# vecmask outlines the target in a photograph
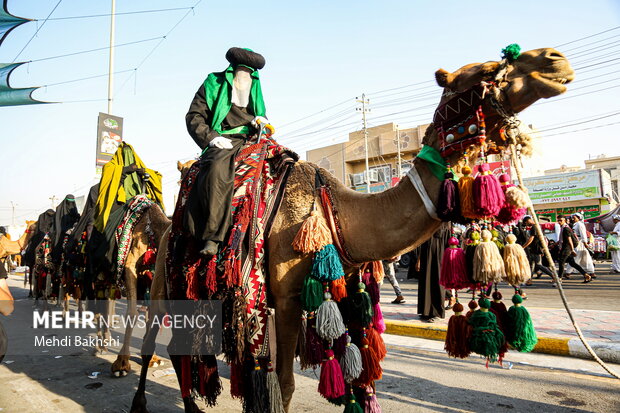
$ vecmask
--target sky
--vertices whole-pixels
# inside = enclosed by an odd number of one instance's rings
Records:
[[[325,1],[221,2],[189,0],[117,0],[117,13],[175,8],[195,8],[151,13],[119,14],[116,18],[115,45],[145,41],[116,48],[114,82],[113,114],[124,118],[124,137],[149,167],[162,172],[167,213],[172,214],[174,196],[178,191],[176,161],[194,158],[200,152],[186,131],[184,117],[195,92],[209,73],[226,69],[225,52],[232,46],[249,47],[265,56],[266,65],[260,74],[268,117],[276,128],[275,139],[304,155],[307,150],[346,140],[348,133],[361,128],[361,114],[354,109],[363,92],[370,101],[369,125],[393,122],[407,128],[430,122],[441,89],[432,82],[437,68],[453,71],[468,63],[499,60],[502,47],[518,42],[524,50],[557,46],[576,68],[576,78],[564,96],[539,102],[520,114],[522,121],[543,130],[539,151],[545,158],[545,170],[565,165],[584,165],[582,160],[602,154],[620,156],[617,131],[620,124],[620,60],[615,60],[620,48],[620,2],[611,0],[523,1],[500,2],[492,1]],[[0,183],[0,226],[35,218],[52,204],[50,197],[63,198],[66,194],[83,195],[94,182],[97,113],[107,111],[107,76],[75,81],[108,73],[108,50],[50,59],[46,58],[109,46],[110,16],[74,19],[57,18],[109,14],[111,1],[49,0],[8,0],[10,13],[37,20],[16,28],[0,47],[0,62],[33,61],[17,69],[10,78],[12,87],[44,86],[32,95],[39,100],[60,103],[0,108],[0,150],[3,168]]]

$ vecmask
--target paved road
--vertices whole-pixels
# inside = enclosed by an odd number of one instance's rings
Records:
[[[549,360],[561,359],[564,364],[570,359],[538,355],[529,359],[530,364],[516,364],[510,369],[493,366],[486,370],[483,361],[474,357],[464,361],[449,359],[443,352],[431,351],[427,345],[393,336],[387,338],[389,354],[383,364],[384,378],[378,384],[378,396],[384,412],[477,412],[481,411],[600,412],[620,412],[620,402],[617,396],[620,386],[618,381],[583,372],[544,368],[537,366],[554,365]],[[93,356],[86,349],[82,355],[57,358],[43,355],[13,356],[9,353],[0,369],[0,412],[127,412],[137,383],[137,373],[119,379],[110,377],[109,372],[114,355]],[[182,412],[175,376],[164,375],[171,365],[168,361],[164,366],[152,370],[148,391],[149,404],[154,412]],[[316,392],[318,371],[296,371],[297,388],[291,412],[341,412],[343,408],[330,406]],[[2,320],[9,331],[23,332],[9,343],[12,348],[24,347],[31,326],[32,302],[24,297],[25,291],[13,289],[17,298],[15,314]],[[228,369],[221,365],[224,387],[217,412],[241,412],[239,401],[229,398]],[[86,377],[95,370],[103,373],[95,379]],[[134,372],[140,369],[135,356],[132,361]],[[582,364],[567,367],[575,369]]]

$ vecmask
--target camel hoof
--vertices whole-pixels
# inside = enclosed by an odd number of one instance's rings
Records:
[[[113,375],[118,378],[121,376],[121,372],[119,371],[115,371],[114,370]]]
[[[134,397],[132,403],[130,411],[130,413],[149,413],[149,412],[146,406],[147,403],[146,398],[144,392],[137,392]]]
[[[124,377],[128,375],[128,372],[123,370],[120,372],[122,377]]]

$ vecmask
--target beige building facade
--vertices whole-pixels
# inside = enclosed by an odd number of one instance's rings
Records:
[[[401,178],[398,173],[398,146],[400,143],[400,154],[401,176],[405,174],[411,167],[413,159],[422,147],[422,139],[428,124],[406,129],[399,129],[395,123],[390,123],[368,128],[368,147],[370,188],[371,192],[380,192],[390,187]],[[355,190],[366,193],[367,187],[365,179],[365,140],[363,131],[357,131],[349,134],[348,141],[308,151],[306,155],[306,159],[326,169],[346,185]]]

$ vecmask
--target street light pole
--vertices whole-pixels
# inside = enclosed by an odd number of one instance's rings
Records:
[[[401,163],[402,165],[401,153],[400,132],[399,127],[400,126],[396,125],[397,139],[397,176],[399,180],[401,178],[402,168]]]
[[[15,208],[17,205],[12,201],[11,200],[12,212],[12,226],[15,226]]]
[[[115,8],[116,0],[111,0],[111,13],[110,36],[109,61],[108,88],[108,102],[107,113],[112,114],[113,88],[114,55],[115,23]]]
[[[368,135],[366,117],[366,113],[370,110],[365,107],[370,102],[365,98],[365,94],[362,94],[362,99],[356,101],[362,104],[362,108],[357,110],[361,110],[362,114],[363,126],[364,137],[365,153],[365,176],[367,193],[370,193],[370,179],[369,168],[368,145]]]

